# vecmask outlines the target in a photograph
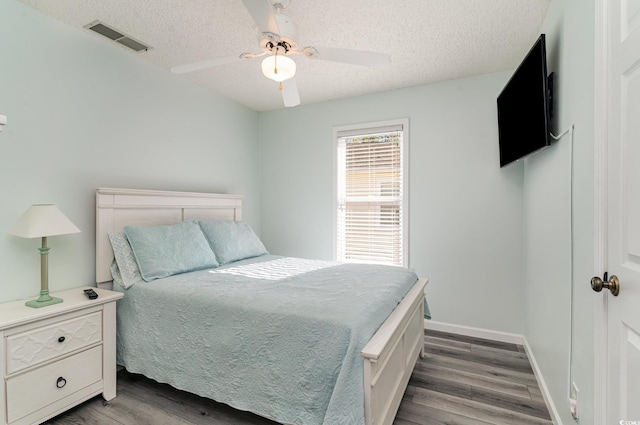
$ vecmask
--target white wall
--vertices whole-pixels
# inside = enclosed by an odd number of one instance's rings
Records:
[[[594,336],[593,309],[596,295],[591,291],[589,284],[594,268],[594,173],[594,5],[592,1],[572,0],[553,0],[542,29],[548,36],[550,71],[555,71],[558,79],[556,86],[558,120],[554,129],[557,135],[574,124],[573,157],[569,135],[547,150],[526,160],[524,176],[525,242],[525,336],[530,345],[563,423],[573,424],[568,408],[569,386],[569,358],[571,335],[571,312],[573,311],[573,341],[572,368],[573,378],[580,390],[579,407],[580,423],[593,424],[594,386]],[[573,215],[571,211],[572,181],[573,183]],[[569,169],[572,160],[574,170],[572,176]],[[570,254],[573,245],[573,260]],[[573,236],[571,230],[573,220]]]
[[[258,178],[257,113],[202,88],[179,80],[174,76],[95,36],[54,21],[13,0],[1,0],[0,5],[0,114],[8,115],[8,124],[0,136],[0,192],[3,198],[0,213],[0,301],[37,295],[40,286],[38,240],[23,239],[7,235],[8,230],[30,204],[55,203],[82,230],[81,234],[50,238],[50,289],[58,290],[95,283],[95,216],[94,188],[99,186],[238,193],[246,195],[245,219],[259,231],[260,212]]]
[[[410,130],[410,265],[419,275],[431,278],[427,290],[434,320],[521,334],[523,330],[522,239],[522,189],[523,167],[521,163],[503,169],[499,168],[496,108],[496,98],[511,73],[497,73],[488,75],[331,102],[260,114],[259,121],[261,160],[262,238],[271,253],[326,259],[332,259],[333,191],[333,126],[408,117]]]

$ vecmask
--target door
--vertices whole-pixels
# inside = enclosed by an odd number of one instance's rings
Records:
[[[607,169],[607,240],[606,267],[609,277],[617,276],[620,283],[620,295],[614,296],[610,290],[603,291],[606,302],[607,363],[606,410],[607,424],[640,423],[640,0],[610,0],[605,2],[607,12],[605,26],[606,74],[608,99],[606,117],[608,154]]]

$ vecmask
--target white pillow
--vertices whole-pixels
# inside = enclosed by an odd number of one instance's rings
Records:
[[[127,238],[123,232],[118,233],[110,233],[108,234],[114,254],[117,269],[114,275],[114,270],[113,263],[111,270],[114,281],[126,289],[130,287],[137,282],[141,281],[142,279],[139,268],[132,250]]]

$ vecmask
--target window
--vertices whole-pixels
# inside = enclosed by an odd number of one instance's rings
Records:
[[[406,160],[407,119],[397,121],[336,128],[334,132],[337,148],[336,160],[337,166],[336,217],[336,257],[337,261],[378,263],[403,266],[407,265],[406,241],[407,205],[407,171]]]

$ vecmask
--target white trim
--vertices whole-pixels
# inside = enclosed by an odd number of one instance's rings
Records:
[[[501,342],[523,345],[523,336],[518,334],[509,333],[480,328],[471,327],[429,320],[425,320],[425,329],[452,333],[479,338],[488,339]]]
[[[594,93],[594,234],[594,258],[593,271],[595,276],[603,276],[607,263],[607,246],[608,242],[607,227],[607,174],[608,148],[607,144],[608,126],[607,120],[608,98],[608,0],[595,0],[595,9]],[[594,362],[593,423],[607,423],[607,411],[608,365],[607,350],[608,332],[607,297],[594,297]]]
[[[377,129],[402,126],[403,135],[402,148],[403,161],[402,165],[403,169],[403,261],[403,267],[410,267],[409,259],[410,255],[409,248],[410,247],[409,240],[410,232],[409,228],[410,198],[410,189],[409,148],[410,144],[409,121],[408,117],[389,120],[336,126],[332,127],[332,166],[333,170],[332,175],[332,198],[333,202],[332,215],[332,233],[333,259],[337,259],[337,210],[338,206],[337,195],[337,161],[338,137],[344,134],[351,134],[356,130]]]
[[[533,370],[544,400],[551,416],[552,421],[554,425],[562,425],[562,420],[550,394],[549,390],[533,353],[525,337],[523,337],[523,345],[528,358]]]
[[[403,155],[403,208],[403,243],[404,267],[410,267],[410,246],[409,242],[410,236],[410,223],[409,219],[410,213],[410,168],[409,164],[410,152],[410,140],[409,119],[407,118],[395,120],[403,124],[403,145],[402,149]]]
[[[403,131],[404,129],[403,123],[397,122],[396,124],[380,126],[360,125],[355,126],[351,129],[339,129],[337,132],[337,137],[339,138],[351,136],[359,136],[371,134],[387,133],[390,132]]]

